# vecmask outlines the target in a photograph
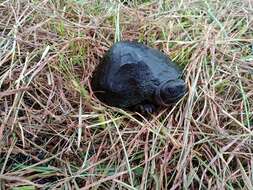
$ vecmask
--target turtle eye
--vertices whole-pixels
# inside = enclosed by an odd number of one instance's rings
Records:
[[[176,81],[174,81],[170,83],[168,83],[166,87],[161,91],[161,95],[165,102],[173,102],[178,100],[179,99],[185,94],[186,88],[185,83],[180,80]]]
[[[185,84],[180,82],[179,83],[174,85],[175,86],[171,86],[168,88],[168,92],[172,94],[182,94],[180,93],[185,92]]]
[[[177,101],[182,97],[183,97],[185,93],[187,90],[185,84],[183,80],[169,80],[171,81],[167,81],[161,85],[156,89],[155,95],[155,99],[157,103],[157,104],[167,106]]]
[[[177,95],[179,90],[177,86],[169,86],[168,88],[167,86],[166,92],[167,90],[167,94],[171,97],[173,97]]]

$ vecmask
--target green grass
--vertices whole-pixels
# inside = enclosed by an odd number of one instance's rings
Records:
[[[26,190],[44,187],[48,189],[142,189],[228,189],[232,190],[253,188],[252,136],[253,116],[253,64],[253,33],[252,22],[253,4],[249,1],[230,0],[220,1],[203,0],[157,1],[88,1],[77,0],[65,1],[1,1],[0,6],[0,189]],[[147,118],[141,115],[105,105],[95,97],[90,89],[90,79],[94,70],[107,49],[115,42],[122,40],[134,40],[147,44],[164,52],[184,70],[183,74],[189,89],[188,94],[173,107],[162,109]]]

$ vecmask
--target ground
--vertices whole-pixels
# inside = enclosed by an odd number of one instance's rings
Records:
[[[43,188],[48,189],[129,189],[133,190],[202,189],[253,189],[253,155],[252,151],[253,119],[253,2],[249,0],[228,0],[218,1],[212,0],[124,1],[92,1],[72,0],[67,1],[47,0],[1,0],[0,7],[0,159],[0,188],[22,190]],[[165,53],[182,68],[189,91],[182,100],[172,107],[163,109],[149,117],[144,117],[135,113],[104,105],[94,97],[90,88],[90,78],[94,69],[107,49],[117,40],[134,40],[144,43]]]

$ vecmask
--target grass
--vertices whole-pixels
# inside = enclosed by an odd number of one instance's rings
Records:
[[[253,151],[252,146],[253,108],[253,5],[251,1],[228,0],[222,1],[203,0],[195,1],[190,0],[172,1],[83,1],[79,0],[65,1],[45,1],[7,0],[0,3],[0,168],[0,189],[9,189],[22,190],[43,188],[48,189],[150,189],[253,189]],[[127,39],[140,41],[164,52],[182,68],[189,90],[188,94],[173,107],[161,110],[147,118],[137,114],[101,104],[93,95],[90,89],[90,78],[101,57],[114,42]]]

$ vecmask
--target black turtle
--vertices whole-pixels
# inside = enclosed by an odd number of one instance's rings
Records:
[[[181,79],[182,73],[178,67],[165,55],[156,49],[150,48],[140,43],[127,41],[122,41],[116,43],[109,49],[96,69],[91,80],[91,86],[94,93],[97,98],[108,105],[123,108],[134,108],[139,111],[144,112],[153,112],[157,106],[168,106],[178,101],[186,93],[186,87],[184,81]]]

